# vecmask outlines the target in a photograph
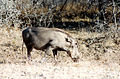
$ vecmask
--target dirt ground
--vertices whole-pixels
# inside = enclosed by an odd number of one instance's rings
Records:
[[[21,51],[22,45],[22,38],[21,36],[22,30],[17,28],[12,28],[0,27],[0,79],[120,79],[120,37],[118,36],[119,37],[115,40],[112,39],[106,36],[105,37],[105,33],[90,33],[83,31],[82,32],[70,31],[68,32],[71,32],[72,36],[78,39],[79,47],[79,52],[81,53],[80,58],[78,62],[73,62],[65,52],[59,52],[57,56],[57,63],[54,63],[53,60],[53,56],[48,56],[46,62],[42,62],[44,52],[43,52],[39,50],[33,50],[32,53],[32,59],[30,62],[26,57],[26,50],[25,45],[23,52]]]

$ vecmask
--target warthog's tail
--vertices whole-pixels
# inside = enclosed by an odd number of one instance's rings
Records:
[[[24,41],[22,44],[22,55],[23,53],[23,49]]]

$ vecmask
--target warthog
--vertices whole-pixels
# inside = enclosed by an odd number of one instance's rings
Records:
[[[45,54],[49,54],[51,52],[53,52],[54,59],[56,54],[57,56],[57,51],[66,51],[67,53],[71,58],[74,62],[77,61],[79,55],[77,41],[68,33],[63,30],[55,28],[51,28],[37,27],[30,27],[26,28],[26,29],[22,31],[23,42],[25,43],[27,49],[27,53],[28,59],[31,55],[30,53],[34,47],[35,49],[39,50],[41,50],[45,51]]]

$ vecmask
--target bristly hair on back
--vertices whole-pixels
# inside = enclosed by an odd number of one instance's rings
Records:
[[[69,37],[73,38],[70,33],[61,29],[55,28],[50,28],[50,29],[60,32],[64,33]]]

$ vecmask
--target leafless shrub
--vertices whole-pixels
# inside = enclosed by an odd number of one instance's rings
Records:
[[[88,24],[90,24],[89,22],[94,22],[94,25],[88,25],[90,27],[87,27],[91,29],[95,32],[99,32],[108,31],[112,30],[114,25],[115,25],[117,31],[119,24],[119,16],[120,11],[119,10],[120,8],[119,3],[120,3],[119,1],[117,2],[113,0],[111,1],[102,2],[102,0],[80,1],[82,0],[64,0],[66,1],[58,0],[50,0],[52,1],[44,0],[7,0],[5,1],[1,0],[0,13],[0,21],[1,25],[7,24],[8,25],[15,25],[13,24],[18,23],[22,25],[19,27],[25,27],[26,25],[30,26],[38,26],[49,27],[52,25],[53,28],[54,26],[54,22],[78,22],[77,26],[70,26],[79,29],[81,29],[79,25],[80,22],[88,22]],[[68,27],[66,24],[65,27]],[[110,25],[111,23],[112,25],[112,26]],[[81,26],[84,27],[86,26]],[[101,18],[102,16],[102,20]]]
[[[17,18],[20,13],[20,11],[16,9],[15,5],[16,7],[16,5],[12,0],[8,1],[10,0],[1,0],[0,11],[0,23],[1,25],[6,24],[8,26],[14,23],[19,22],[18,18]]]

